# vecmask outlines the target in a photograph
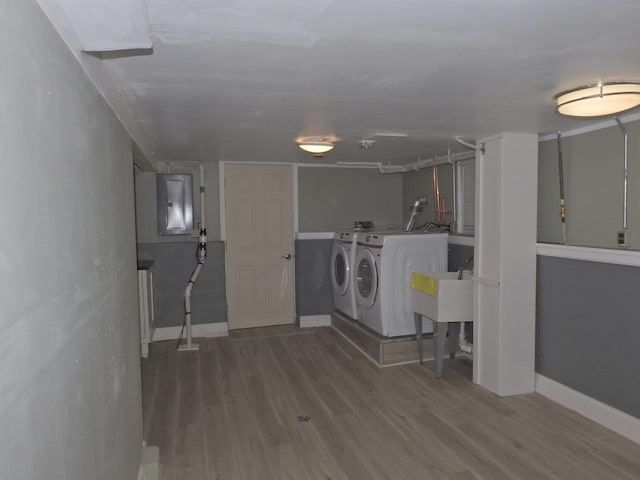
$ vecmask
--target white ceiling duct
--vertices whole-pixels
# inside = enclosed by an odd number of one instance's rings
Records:
[[[152,47],[147,9],[144,0],[37,0],[41,7],[50,20],[62,35],[63,30],[71,28],[77,37],[81,51],[94,52],[140,49],[148,49]]]

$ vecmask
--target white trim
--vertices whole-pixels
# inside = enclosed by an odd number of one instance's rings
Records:
[[[566,132],[560,132],[562,137],[566,137],[576,135],[587,133],[618,125],[613,117],[612,119],[600,122],[590,125],[570,130]],[[624,122],[632,122],[640,119],[640,113],[635,113],[624,116],[619,116],[620,120]],[[553,140],[557,139],[557,132],[552,134],[539,135],[539,142]]]
[[[578,260],[620,265],[633,266],[640,266],[640,251],[624,250],[588,247],[573,246],[538,243],[536,246],[538,255],[545,256]]]
[[[350,344],[357,350],[361,353],[369,360],[378,367],[383,367],[377,360],[372,357],[360,347],[345,334],[337,328],[332,324],[331,327],[333,329],[339,334]]]
[[[226,241],[226,215],[225,186],[225,161],[220,161],[218,166],[219,170],[219,196],[220,206],[219,210],[220,224],[220,229],[221,241]]]
[[[299,230],[299,204],[298,200],[299,198],[298,169],[298,165],[294,164],[292,168],[293,188],[293,226],[294,240],[296,232]]]
[[[380,163],[366,162],[362,162],[360,165],[360,162],[350,162],[347,164],[312,164],[296,163],[297,167],[320,168],[356,168],[363,169],[361,168],[370,169],[376,169],[376,170],[380,167]]]
[[[219,323],[196,324],[192,325],[192,336],[195,338],[210,337],[219,337],[228,335],[228,322],[221,322]],[[173,327],[168,327],[156,328],[153,333],[152,341],[157,341],[174,340],[178,338],[182,329],[181,325]]]
[[[155,446],[147,446],[143,440],[143,444],[140,467],[137,480],[160,480],[159,448]]]
[[[448,244],[456,245],[469,246],[473,247],[475,244],[475,240],[473,236],[458,235],[454,234],[450,234],[448,238]]]
[[[331,315],[310,315],[306,316],[299,316],[299,324],[300,328],[323,327],[327,326],[331,326]]]
[[[299,232],[295,234],[297,240],[313,240],[332,239],[336,236],[334,232]]]
[[[562,384],[536,373],[535,392],[571,410],[575,411],[589,419],[629,439],[636,443],[640,444],[640,419],[630,415],[572,389]]]

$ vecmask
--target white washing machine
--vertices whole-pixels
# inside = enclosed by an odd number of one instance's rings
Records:
[[[331,276],[333,291],[333,298],[334,308],[354,319],[357,317],[355,289],[353,279],[353,270],[355,261],[357,233],[353,232],[339,232],[335,234],[332,250],[331,259]]]
[[[392,337],[416,334],[410,285],[412,272],[440,272],[447,271],[447,233],[438,233],[434,234],[407,232],[381,233],[372,232],[368,234],[361,234],[357,240],[356,256],[354,268],[354,283],[357,307],[357,319],[373,330],[385,336]],[[429,334],[432,330],[431,322],[423,322],[423,332]]]

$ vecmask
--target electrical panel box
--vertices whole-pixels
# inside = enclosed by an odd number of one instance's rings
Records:
[[[158,231],[159,235],[171,235],[190,234],[193,229],[193,182],[191,174],[157,174],[157,200],[158,222]]]

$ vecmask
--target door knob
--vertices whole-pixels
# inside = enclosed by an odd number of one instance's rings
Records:
[[[291,260],[292,259],[292,255],[288,253],[284,255],[282,255],[282,259],[283,258],[287,260]]]

